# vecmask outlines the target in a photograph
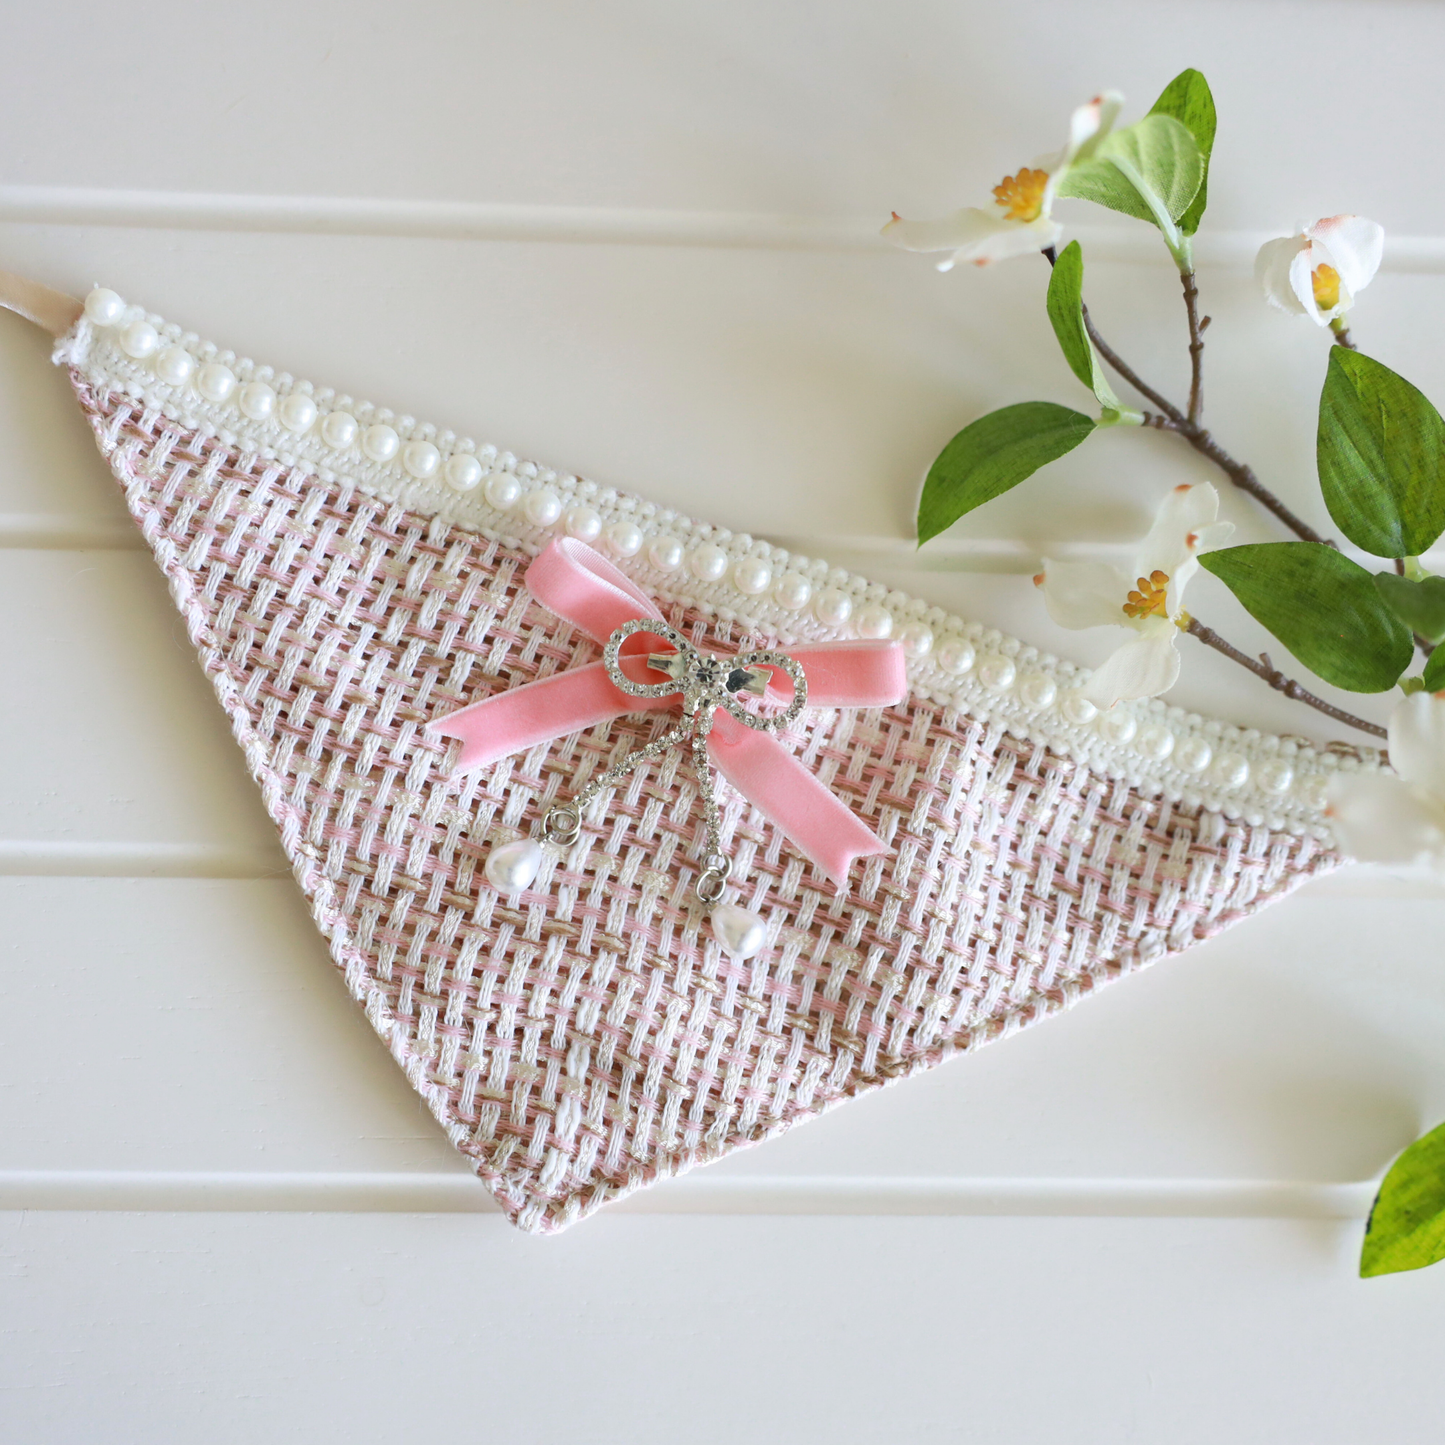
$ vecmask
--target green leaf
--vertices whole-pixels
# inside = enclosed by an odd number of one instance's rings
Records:
[[[1110,386],[1086,329],[1082,306],[1083,264],[1079,241],[1072,241],[1058,257],[1052,270],[1047,296],[1047,311],[1067,363],[1078,379],[1092,390],[1104,411],[1120,412],[1121,404]]]
[[[1070,167],[1059,182],[1057,196],[1085,199],[1159,226],[1169,240],[1198,192],[1203,179],[1204,164],[1200,149],[1189,129],[1172,115],[1152,114],[1131,126],[1109,134],[1089,159]]]
[[[1216,113],[1211,91],[1204,76],[1197,70],[1187,69],[1173,79],[1152,107],[1150,114],[1166,114],[1178,120],[1190,131],[1200,152],[1202,164],[1202,174],[1198,190],[1187,209],[1179,218],[1179,228],[1186,236],[1196,233],[1207,203],[1208,168],[1216,131]]]
[[[958,433],[935,461],[926,478],[918,512],[918,533],[920,545],[939,534],[962,516],[1011,489],[1041,467],[1071,451],[1091,433],[1096,423],[1085,415],[1048,402],[1028,402],[1007,407],[980,418]]]
[[[1445,641],[1445,577],[1432,576],[1416,580],[1390,572],[1380,572],[1375,575],[1375,585],[1393,613],[1415,633],[1432,642]]]
[[[1445,645],[1434,651],[1426,662],[1421,681],[1426,691],[1437,692],[1445,689]]]
[[[1374,359],[1344,347],[1332,347],[1320,404],[1317,445],[1319,479],[1331,517],[1350,540],[1377,557],[1403,558],[1421,555],[1445,532],[1445,426],[1437,409],[1415,387]]]
[[[1327,682],[1354,692],[1381,692],[1393,687],[1413,657],[1413,642],[1408,629],[1385,604],[1369,571],[1322,543],[1284,542],[1239,546],[1205,553],[1199,559],[1203,567],[1220,577],[1250,613],[1300,661]]]
[[[1362,1278],[1426,1267],[1445,1257],[1445,1124],[1410,1145],[1395,1161],[1382,1182],[1367,1223],[1360,1260]]]

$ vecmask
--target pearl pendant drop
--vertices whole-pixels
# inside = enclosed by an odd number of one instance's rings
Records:
[[[766,921],[758,914],[734,904],[720,904],[712,909],[710,920],[714,936],[725,952],[741,961],[751,958],[763,948],[767,935]]]
[[[528,888],[536,878],[543,861],[543,851],[540,843],[530,838],[520,838],[512,842],[492,849],[485,864],[486,877],[498,891],[507,894],[515,894]]]

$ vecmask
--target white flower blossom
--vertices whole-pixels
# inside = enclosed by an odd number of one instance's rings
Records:
[[[1266,242],[1256,258],[1256,276],[1269,303],[1290,314],[1310,316],[1322,328],[1344,316],[1380,268],[1385,231],[1377,223],[1358,216],[1340,215],[1300,226],[1298,234]]]
[[[1068,141],[1060,152],[1043,157],[1002,180],[993,190],[993,208],[966,208],[940,221],[906,221],[895,213],[881,234],[903,249],[918,252],[950,252],[937,266],[943,272],[964,261],[979,265],[1040,251],[1059,242],[1063,228],[1051,216],[1054,194],[1068,167],[1092,154],[1111,127],[1124,98],[1118,92],[1106,91],[1072,113]]]
[[[1416,692],[1397,705],[1388,724],[1388,751],[1394,773],[1338,773],[1330,782],[1327,812],[1340,848],[1358,860],[1388,864],[1426,864],[1445,872],[1445,693]]]
[[[1198,569],[1198,554],[1221,545],[1234,530],[1231,523],[1217,521],[1218,494],[1211,484],[1177,486],[1162,502],[1151,530],[1138,546],[1133,567],[1127,570],[1104,562],[1062,562],[1045,560],[1034,582],[1042,588],[1049,613],[1059,625],[1076,630],[1113,624],[1131,629],[1132,635],[1094,672],[1082,694],[1096,705],[1106,709],[1123,700],[1156,696],[1175,684],[1181,667],[1175,640],[1187,617],[1182,608],[1183,589]]]

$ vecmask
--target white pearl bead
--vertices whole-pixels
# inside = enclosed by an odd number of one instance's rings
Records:
[[[719,581],[727,571],[728,560],[725,552],[715,544],[705,543],[695,548],[688,558],[690,570],[698,580],[709,583]]]
[[[1117,706],[1101,713],[1097,721],[1097,729],[1106,740],[1117,745],[1127,744],[1133,739],[1137,730],[1137,719],[1129,712],[1122,710]]]
[[[796,611],[806,606],[812,595],[812,587],[808,579],[796,572],[788,571],[779,578],[773,589],[773,597],[779,606],[791,611]]]
[[[1041,710],[1048,708],[1054,701],[1057,691],[1055,681],[1045,674],[1034,673],[1024,676],[1019,687],[1019,694],[1024,703],[1032,709]]]
[[[555,492],[548,488],[541,488],[528,493],[523,504],[525,513],[529,521],[537,527],[552,527],[562,516],[562,504]]]
[[[108,327],[116,325],[125,313],[126,305],[122,298],[114,291],[104,288],[95,288],[88,294],[84,306],[84,312],[87,319],[97,326]]]
[[[619,558],[629,558],[636,555],[641,549],[644,540],[641,530],[632,523],[624,521],[612,524],[606,531],[606,540],[610,551]]]
[[[229,367],[212,361],[201,367],[196,380],[197,390],[208,400],[215,402],[225,401],[231,394],[236,384],[236,377]]]
[[[537,841],[529,838],[520,838],[512,842],[492,849],[487,858],[484,871],[488,880],[502,893],[512,894],[526,890],[535,879],[543,861],[543,849]]]
[[[578,505],[568,509],[565,516],[564,524],[567,534],[575,539],[591,544],[601,533],[602,519],[596,510],[588,506]]]
[[[386,462],[395,457],[400,445],[400,439],[394,428],[385,424],[375,424],[368,427],[362,435],[362,449],[367,457],[377,462]]]
[[[488,477],[485,486],[485,495],[489,504],[497,510],[505,511],[514,506],[520,497],[522,490],[520,482],[514,474],[504,471],[491,473]]]
[[[674,537],[664,535],[653,540],[648,549],[649,560],[659,571],[670,572],[678,570],[682,565],[685,556],[684,549],[680,541]]]
[[[827,587],[820,591],[815,598],[813,606],[814,613],[820,623],[830,627],[842,627],[852,615],[852,601],[842,590],[835,587]]]
[[[758,914],[734,904],[720,904],[711,910],[710,921],[714,935],[725,952],[736,959],[744,960],[753,956],[763,948],[767,938],[767,926],[765,920]]]
[[[355,441],[359,426],[351,414],[341,411],[336,411],[327,415],[321,426],[322,439],[329,447],[339,450],[351,446]]]
[[[274,409],[276,394],[270,386],[260,382],[251,382],[242,386],[238,394],[238,404],[242,413],[252,420],[262,421],[270,417]]]
[[[860,637],[872,640],[881,640],[890,636],[893,629],[893,617],[885,608],[875,605],[870,605],[860,609],[855,626]]]
[[[1160,762],[1173,752],[1176,740],[1172,731],[1163,725],[1157,723],[1146,726],[1139,734],[1135,745],[1138,750],[1146,756]]]
[[[738,590],[746,595],[755,596],[760,595],[767,590],[772,580],[772,568],[760,558],[746,557],[739,560],[733,567],[733,581]]]
[[[416,440],[407,444],[402,453],[403,468],[413,477],[424,480],[434,476],[440,464],[440,453],[432,443],[424,440]]]
[[[934,636],[932,630],[923,624],[915,623],[905,627],[900,634],[900,640],[909,659],[915,661],[921,660],[932,651]]]
[[[1330,776],[1320,773],[1302,775],[1296,784],[1295,791],[1305,805],[1318,810],[1324,808],[1329,799],[1330,787]]]
[[[946,672],[956,675],[966,674],[973,666],[975,661],[975,648],[965,639],[954,638],[948,640],[938,649],[938,663]]]
[[[1248,760],[1237,754],[1221,754],[1215,762],[1211,770],[1211,777],[1222,786],[1230,788],[1239,788],[1248,780],[1250,769]]]
[[[465,492],[475,489],[480,483],[483,473],[482,466],[475,456],[465,453],[457,453],[450,457],[444,466],[444,477],[448,485],[455,491]]]
[[[1213,756],[1212,747],[1203,739],[1196,736],[1187,738],[1178,744],[1175,754],[1177,765],[1185,771],[1199,772],[1208,766]]]
[[[195,369],[195,360],[184,348],[177,346],[169,346],[159,352],[154,363],[158,379],[169,385],[180,386],[187,382]]]
[[[1006,691],[1013,683],[1017,670],[1011,659],[997,655],[988,655],[979,660],[977,668],[978,676],[983,685],[995,691]]]
[[[1288,790],[1294,778],[1294,773],[1291,765],[1280,760],[1273,760],[1263,765],[1258,772],[1258,784],[1266,791],[1272,793],[1282,793]]]
[[[1085,726],[1092,722],[1099,712],[1097,706],[1078,689],[1069,689],[1064,692],[1060,701],[1060,709],[1066,720],[1075,725]]]
[[[159,346],[159,336],[154,327],[143,321],[135,321],[125,328],[120,334],[120,344],[125,353],[135,359],[143,359],[153,354]]]
[[[298,434],[307,431],[314,423],[318,414],[316,405],[310,396],[303,392],[291,392],[284,397],[279,408],[279,418],[286,428]]]

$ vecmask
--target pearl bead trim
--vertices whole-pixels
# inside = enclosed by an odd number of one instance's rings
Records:
[[[894,637],[904,645],[913,693],[1063,755],[1146,794],[1205,808],[1246,822],[1330,840],[1323,810],[1328,779],[1336,772],[1378,768],[1377,752],[1340,753],[1204,718],[1154,699],[1099,712],[1080,692],[1088,670],[818,560],[802,558],[748,536],[700,524],[637,497],[550,469],[240,358],[99,288],[88,296],[82,318],[56,349],[56,362],[78,368],[93,385],[125,392],[183,427],[329,482],[343,480],[372,495],[534,553],[556,534],[578,537],[602,549],[651,594],[779,635],[780,642]]]

